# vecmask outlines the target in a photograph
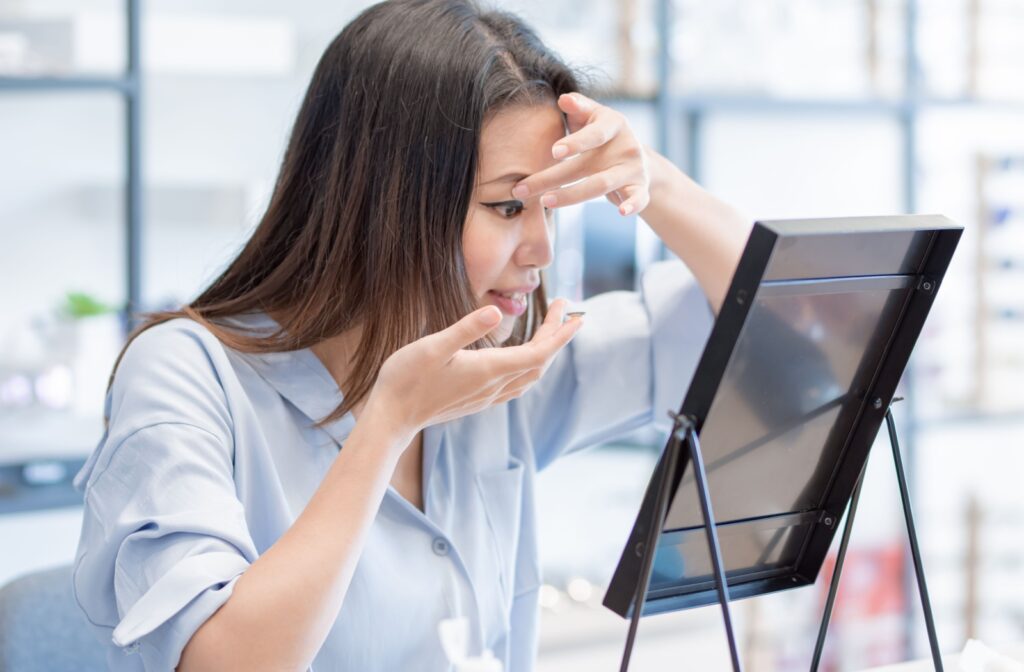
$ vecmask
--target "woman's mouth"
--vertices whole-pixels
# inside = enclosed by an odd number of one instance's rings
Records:
[[[512,316],[520,316],[526,311],[527,305],[527,294],[523,292],[499,292],[495,290],[489,290],[488,295],[497,306],[506,314]]]

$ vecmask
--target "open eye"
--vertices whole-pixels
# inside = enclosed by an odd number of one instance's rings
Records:
[[[524,207],[523,203],[518,200],[508,200],[506,201],[483,203],[481,204],[492,209],[504,218],[509,219],[516,217],[523,211]]]

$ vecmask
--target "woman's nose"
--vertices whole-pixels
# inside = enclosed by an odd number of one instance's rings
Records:
[[[550,265],[553,259],[553,238],[554,232],[552,224],[554,213],[546,211],[538,202],[534,207],[527,210],[520,244],[517,250],[517,261],[520,265],[541,268],[545,268]]]

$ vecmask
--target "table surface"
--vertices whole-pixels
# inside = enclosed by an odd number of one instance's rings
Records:
[[[934,667],[930,658],[875,668],[864,672],[934,672]],[[992,650],[1024,664],[1024,643],[1009,645],[985,645]],[[960,654],[943,655],[942,659],[946,672],[960,672],[959,662]]]

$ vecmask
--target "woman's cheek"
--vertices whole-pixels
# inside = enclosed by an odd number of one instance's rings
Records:
[[[504,239],[496,239],[491,242],[487,255],[480,259],[481,264],[479,270],[480,276],[485,279],[479,288],[485,292],[492,289],[504,289],[512,283],[520,283],[524,274],[522,269],[514,268],[513,255],[515,250],[514,246],[509,246]]]
[[[511,255],[507,253],[508,242],[500,232],[494,230],[487,222],[474,218],[476,220],[463,238],[463,254],[472,289],[480,297],[498,284]]]

